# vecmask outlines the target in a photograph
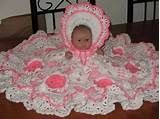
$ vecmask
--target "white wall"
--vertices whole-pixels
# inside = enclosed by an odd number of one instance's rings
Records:
[[[112,23],[113,24],[117,24],[126,23],[127,21],[127,0],[97,0],[96,3],[96,4],[100,6],[105,10],[106,14],[108,14],[110,16]]]
[[[97,2],[96,3],[104,9],[107,14],[111,17],[112,24],[117,24],[126,23],[127,21],[127,1],[129,0],[97,0]],[[144,3],[139,3],[141,4],[135,4],[134,6],[134,10],[133,21],[135,22],[142,21],[144,16]],[[151,20],[153,17],[153,2],[148,2],[147,5],[147,20]],[[159,2],[156,2],[156,18],[159,18]]]
[[[11,16],[23,15],[24,14],[30,13],[30,0],[0,0],[0,20]]]

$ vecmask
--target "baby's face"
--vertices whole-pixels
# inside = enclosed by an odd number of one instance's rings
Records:
[[[72,36],[72,43],[77,49],[82,50],[86,50],[90,48],[92,44],[92,36],[91,32],[87,29],[77,29],[73,31]]]

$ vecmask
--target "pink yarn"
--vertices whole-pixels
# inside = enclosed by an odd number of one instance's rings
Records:
[[[63,88],[66,82],[66,78],[65,77],[58,74],[56,74],[49,76],[49,78],[45,81],[47,82],[45,82],[48,87],[51,88]]]
[[[87,62],[87,58],[92,55],[93,55],[96,50],[96,48],[91,48],[87,50],[83,51],[80,50],[76,48],[72,45],[71,46],[69,49],[71,53],[72,52],[74,56],[78,57],[80,59],[81,63],[85,65]]]
[[[121,48],[114,48],[116,49],[112,49],[114,50],[112,51],[114,55],[118,55],[122,56],[124,53],[123,49]]]
[[[60,64],[58,62],[54,61],[49,61],[48,63],[47,61],[47,66],[51,68],[52,67],[58,66]]]
[[[112,85],[113,82],[111,80],[107,79],[100,79],[99,81],[95,81],[96,85],[101,88],[105,88],[111,85]]]
[[[125,68],[131,72],[131,73],[135,73],[139,70],[134,64],[128,63],[125,65]]]
[[[42,68],[42,62],[38,60],[34,60],[30,62],[29,63],[26,68],[28,72],[29,71],[34,71],[39,68]]]

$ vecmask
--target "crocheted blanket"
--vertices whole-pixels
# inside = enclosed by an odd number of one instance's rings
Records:
[[[88,57],[86,65],[82,64],[78,57],[73,57],[70,61],[64,57],[66,49],[60,34],[49,36],[44,31],[39,31],[28,39],[24,41],[16,47],[5,52],[0,52],[0,92],[5,92],[7,99],[14,102],[19,102],[23,103],[27,110],[36,110],[36,113],[56,115],[62,117],[69,115],[72,110],[79,112],[90,114],[100,114],[105,115],[115,110],[115,103],[119,102],[124,110],[134,110],[139,108],[143,105],[143,100],[153,102],[157,102],[159,93],[158,84],[158,53],[152,44],[148,43],[131,43],[130,37],[126,34],[120,34],[115,37],[111,37],[106,42],[104,48],[104,56],[96,54]]]

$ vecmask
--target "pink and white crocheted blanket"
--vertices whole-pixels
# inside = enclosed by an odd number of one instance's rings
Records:
[[[104,56],[95,54],[88,57],[86,65],[82,64],[78,57],[73,57],[70,61],[64,57],[66,49],[60,34],[49,36],[43,31],[39,31],[28,39],[24,41],[16,47],[5,52],[0,52],[0,92],[5,92],[7,99],[14,102],[19,102],[23,103],[27,110],[36,110],[36,113],[56,115],[62,117],[69,115],[72,109],[73,111],[91,114],[101,114],[103,115],[113,111],[115,108],[115,102],[119,102],[124,110],[137,109],[143,104],[143,100],[153,102],[158,102],[158,60],[158,52],[155,50],[153,45],[149,43],[131,43],[130,37],[126,34],[120,34],[115,37],[111,37],[106,41],[104,49]]]

